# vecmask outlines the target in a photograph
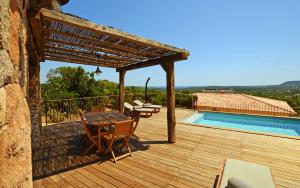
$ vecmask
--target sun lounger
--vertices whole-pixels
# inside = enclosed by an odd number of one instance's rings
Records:
[[[224,166],[220,177],[218,183],[217,187],[220,188],[275,188],[272,175],[269,167],[262,165],[254,163],[239,160],[235,159],[227,159],[224,164]]]
[[[144,103],[139,100],[134,100],[133,103],[140,107],[145,108],[151,108],[155,110],[155,113],[158,113],[160,111],[161,107],[161,105],[154,105],[150,103]]]
[[[142,116],[149,117],[153,115],[151,114],[155,112],[155,110],[150,108],[145,108],[138,106],[133,106],[130,104],[126,102],[124,104],[125,109],[130,111],[132,113],[134,111],[140,112]]]

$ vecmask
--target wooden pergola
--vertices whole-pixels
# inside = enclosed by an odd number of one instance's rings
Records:
[[[161,65],[166,72],[167,88],[167,107],[168,129],[168,141],[174,143],[176,139],[175,134],[175,127],[176,123],[175,116],[175,95],[174,72],[174,62],[188,59],[189,53],[188,51],[137,36],[129,34],[113,28],[99,25],[77,17],[45,9],[41,9],[37,15],[30,20],[36,45],[38,49],[38,55],[41,61],[50,60],[106,67],[115,68],[119,75],[119,111],[123,112],[125,99],[124,86],[124,79],[127,71],[150,66]]]

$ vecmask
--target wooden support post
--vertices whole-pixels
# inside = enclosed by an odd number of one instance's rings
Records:
[[[124,112],[124,108],[125,96],[125,91],[124,80],[126,72],[127,71],[120,71],[119,74],[119,112],[122,113]]]
[[[175,143],[176,141],[176,132],[175,127],[176,127],[175,108],[175,89],[174,70],[174,62],[167,62],[161,65],[166,72],[167,92],[167,111],[168,131],[168,142],[171,143]]]

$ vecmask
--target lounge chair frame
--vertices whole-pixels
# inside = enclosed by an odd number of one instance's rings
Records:
[[[134,100],[133,103],[140,107],[145,108],[149,108],[154,110],[154,113],[156,113],[160,112],[161,107],[160,105],[146,104],[142,102],[139,100]]]
[[[136,111],[141,113],[141,116],[146,117],[151,117],[152,115],[155,111],[154,109],[147,108],[135,107],[130,104],[126,102],[125,101],[124,106],[125,110],[129,110],[130,111],[130,115],[134,112],[132,111]]]

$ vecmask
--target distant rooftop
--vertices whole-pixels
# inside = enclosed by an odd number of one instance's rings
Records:
[[[298,114],[289,106],[289,104],[285,101],[276,100],[262,97],[253,96],[244,94],[222,93],[193,93],[198,96],[197,107],[201,110],[217,111],[228,112],[233,112],[253,114],[273,115],[284,116],[290,116]]]

